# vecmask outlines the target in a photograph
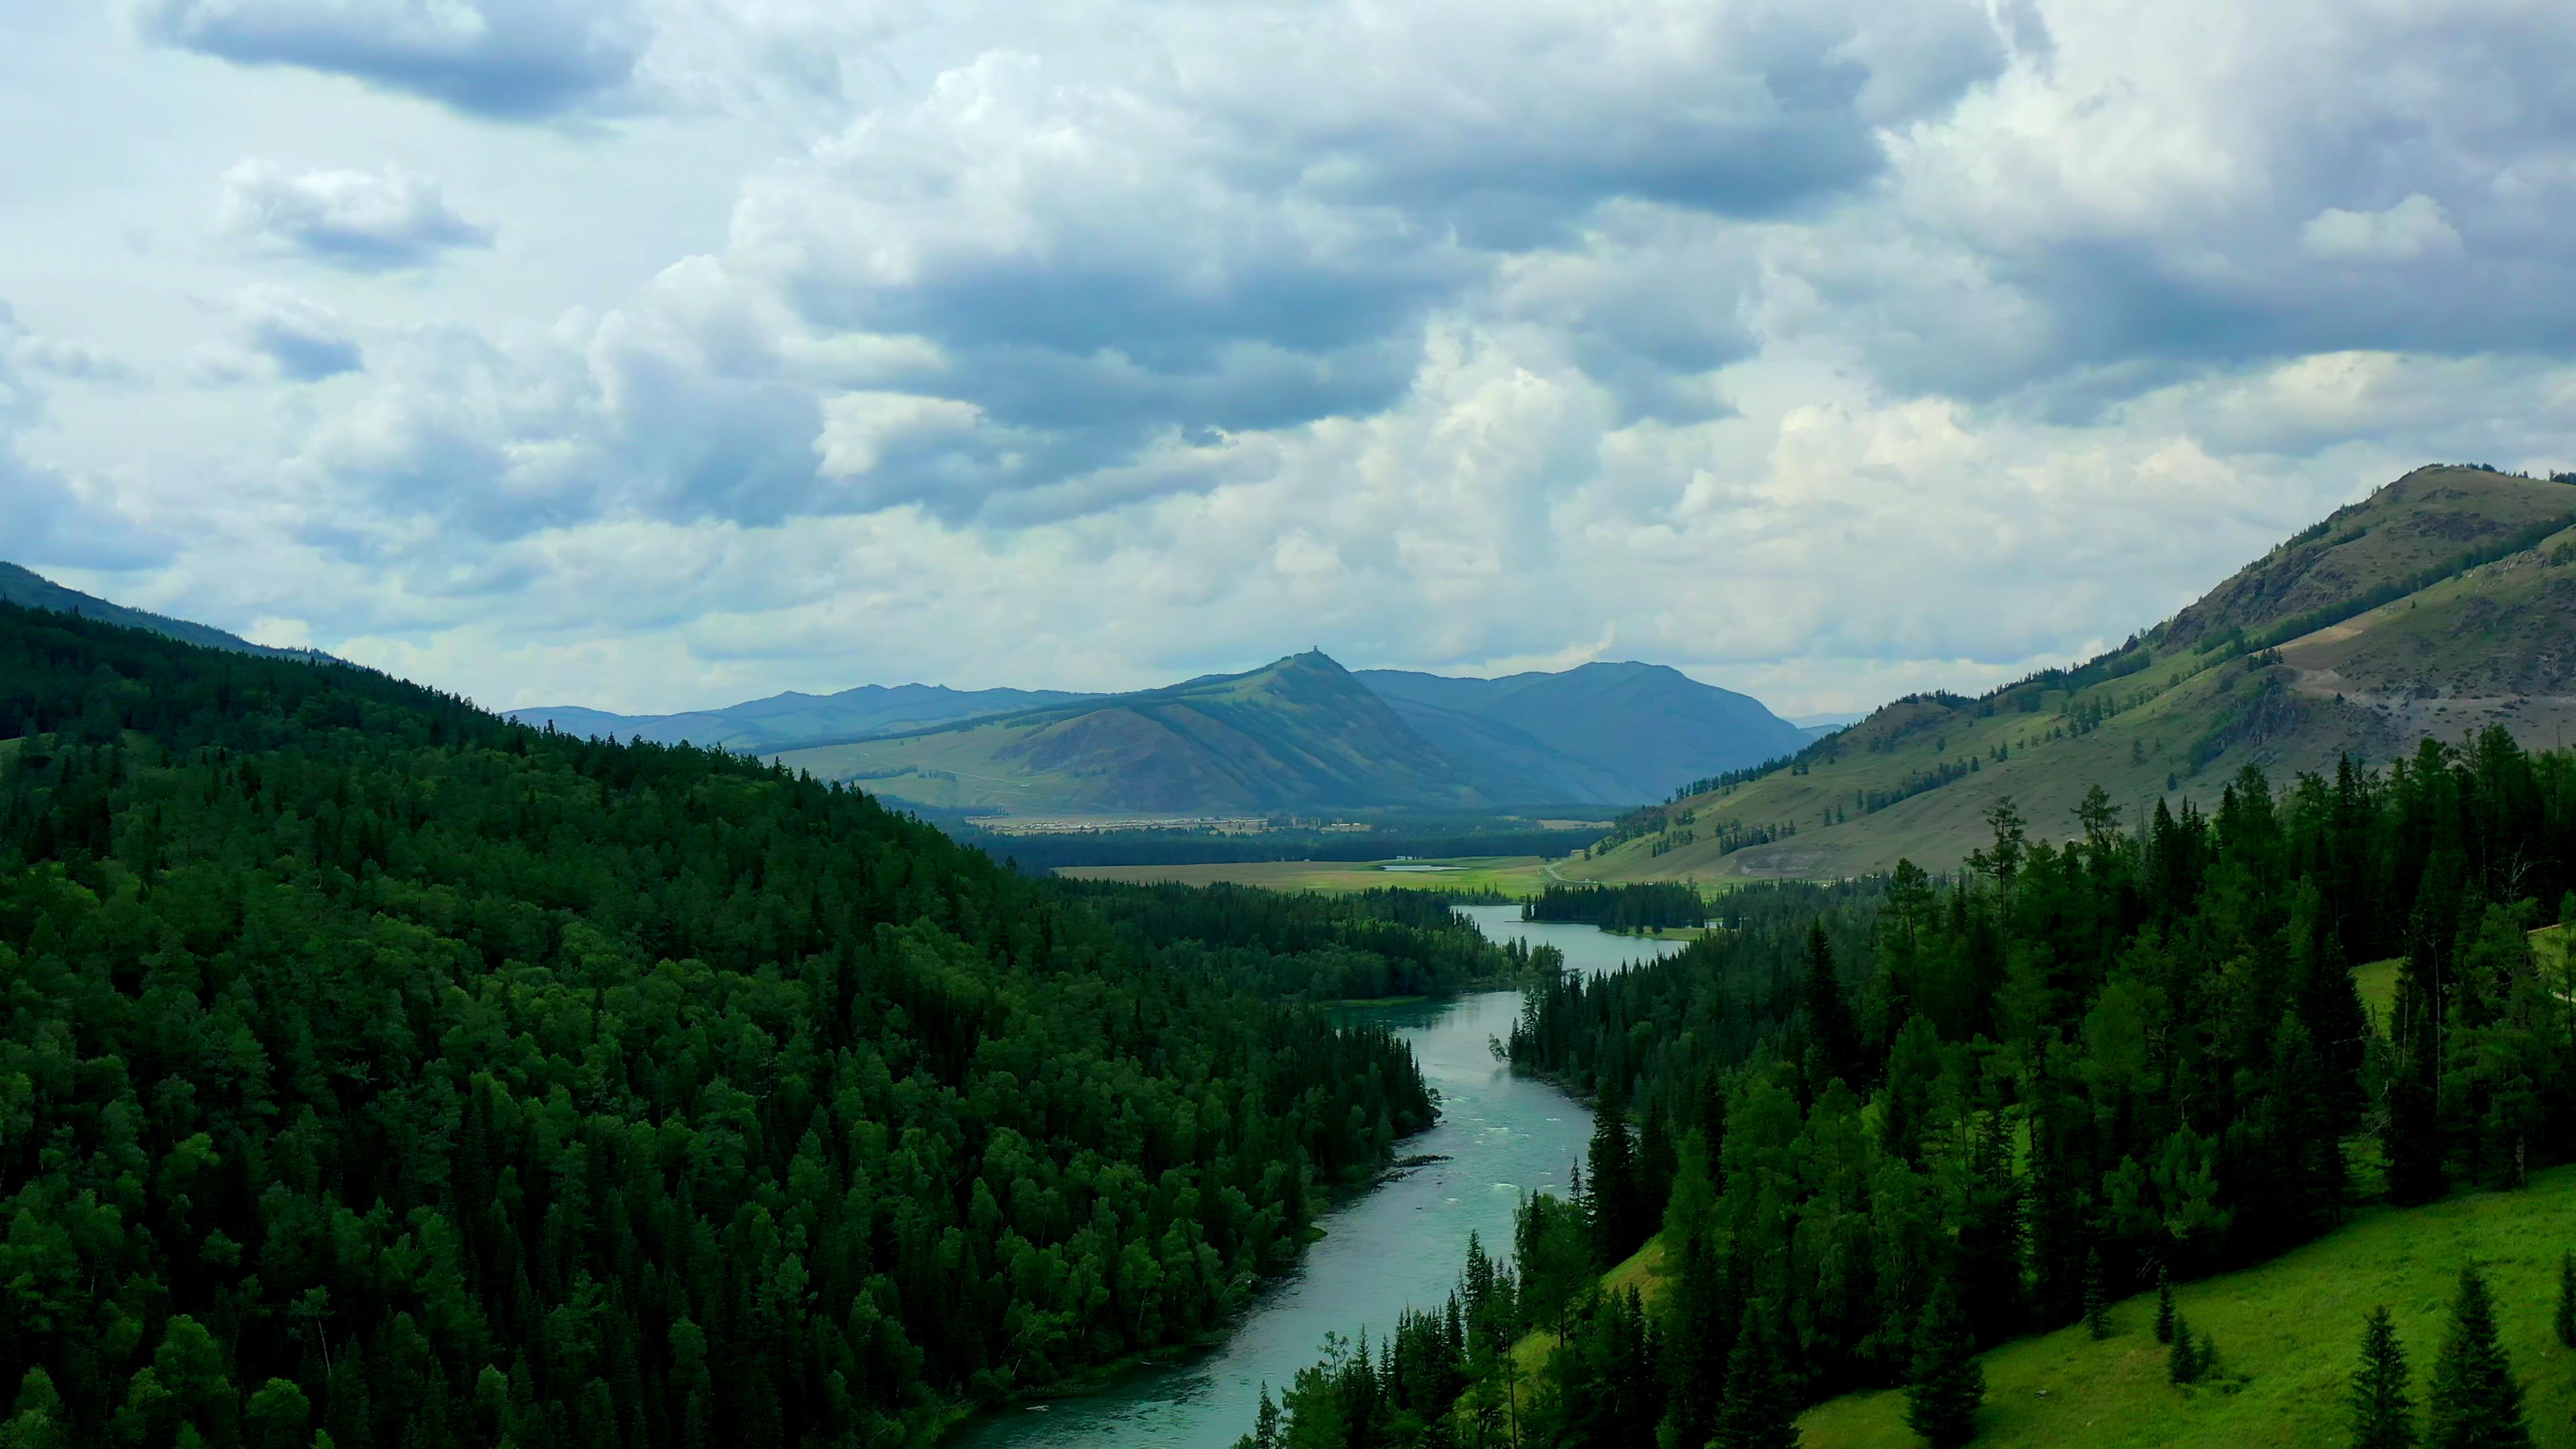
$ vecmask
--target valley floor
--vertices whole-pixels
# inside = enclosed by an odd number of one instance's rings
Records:
[[[1307,890],[1335,893],[1394,887],[1475,893],[1490,889],[1512,896],[1536,895],[1546,881],[1544,863],[1537,856],[1495,856],[1376,862],[1286,861],[1164,865],[1059,867],[1056,874],[1077,879],[1196,885],[1232,883],[1278,890]]]

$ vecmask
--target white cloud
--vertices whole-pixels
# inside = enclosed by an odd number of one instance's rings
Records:
[[[192,372],[198,382],[221,385],[272,378],[292,383],[307,383],[362,370],[366,356],[348,321],[328,307],[284,287],[262,284],[242,289],[226,303],[232,325],[229,336],[199,346],[192,354]]]
[[[1617,655],[1665,660],[1792,707],[1839,710],[1935,683],[1971,688],[2120,639],[2326,510],[2431,457],[2576,465],[2576,188],[2564,185],[2576,16],[2535,0],[2212,4],[1469,0],[831,6],[815,0],[134,0],[137,54],[65,21],[66,53],[138,88],[96,98],[97,121],[177,103],[218,135],[183,169],[141,135],[74,159],[14,158],[48,237],[90,237],[102,212],[203,226],[206,177],[241,156],[217,207],[230,248],[112,254],[143,300],[43,319],[136,378],[14,413],[0,458],[99,520],[164,519],[176,556],[94,586],[150,606],[279,631],[504,703],[669,707],[872,680],[1137,686],[1321,643],[1355,663],[1477,668]],[[81,372],[84,355],[26,333],[0,359],[0,389]],[[41,253],[12,235],[0,269],[60,276],[92,266],[68,241]],[[64,529],[0,514],[0,556]],[[221,297],[213,341],[187,297]]]
[[[426,266],[448,249],[490,247],[493,232],[465,219],[450,207],[436,182],[389,164],[377,172],[338,170],[293,174],[272,162],[252,157],[227,171],[214,219],[218,230],[242,242],[358,272]]]
[[[2439,203],[2418,192],[2381,211],[2364,213],[2328,207],[2301,227],[2300,242],[2310,255],[2329,261],[2410,262],[2430,255],[2457,256],[2463,244]]]

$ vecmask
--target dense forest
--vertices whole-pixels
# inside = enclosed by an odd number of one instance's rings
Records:
[[[1497,948],[1439,892],[1385,887],[1343,894],[1291,893],[1223,883],[1202,887],[1063,882],[1059,891],[1087,904],[1142,948],[1211,956],[1210,967],[1233,980],[1261,980],[1273,996],[1308,995],[1320,1000],[1358,1000],[1438,994],[1532,978],[1529,950],[1517,941]]]
[[[1600,1116],[1583,1189],[1526,1205],[1515,1265],[1366,1354],[1344,1348],[1297,1379],[1255,1445],[1789,1445],[1800,1406],[1851,1389],[1906,1384],[1926,1436],[1956,1444],[1973,1428],[1975,1346],[2074,1323],[2107,1298],[2260,1260],[2315,1236],[2364,1199],[2417,1203],[2462,1186],[2510,1190],[2576,1143],[2576,983],[2541,965],[2526,931],[2576,917],[2576,753],[2527,754],[2500,728],[2461,748],[2432,743],[2382,773],[2346,765],[2278,791],[2256,770],[2236,776],[2212,814],[2158,808],[2133,832],[2095,791],[2064,846],[2041,839],[2007,802],[1990,814],[1993,840],[1947,881],[1907,866],[1870,883],[1741,891],[1742,921],[1671,956],[1589,981],[1568,975],[1532,995],[1507,1047],[1514,1065],[1597,1095]],[[1596,1274],[1661,1233],[1667,1276],[1655,1303],[1598,1292]],[[2377,1022],[2356,991],[2354,963],[2398,959],[2392,1006]],[[1535,1374],[1495,1346],[1542,1327],[1562,1335]],[[2484,1313],[2464,1283],[2461,1322]]]
[[[1308,998],[1356,981],[1425,984],[1523,969],[1394,898],[1267,910],[1177,891],[1064,890],[1020,876],[857,793],[714,752],[542,734],[365,670],[219,654],[66,616],[0,608],[0,1246],[0,1442],[11,1447],[522,1449],[775,1449],[919,1442],[952,1410],[1203,1333],[1296,1254],[1328,1193],[1368,1177],[1436,1108],[1407,1050],[1383,1031],[1339,1028]]]
[[[1697,886],[1686,882],[1637,883],[1616,885],[1550,883],[1544,885],[1540,894],[1523,902],[1522,918],[1530,922],[1580,922],[1616,931],[1705,927],[1711,913]]]

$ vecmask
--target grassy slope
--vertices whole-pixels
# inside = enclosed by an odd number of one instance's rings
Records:
[[[2274,698],[2266,712],[2294,711],[2300,722],[2292,737],[2243,738],[2195,771],[2186,758],[2194,742],[2228,726],[2289,671],[2249,669],[2241,659],[2187,651],[2135,675],[2075,691],[2031,689],[1982,719],[1974,705],[1917,701],[1845,731],[1837,755],[1802,775],[1783,771],[1690,801],[1699,840],[1655,855],[1652,837],[1639,838],[1582,865],[1606,881],[1767,875],[1831,877],[1887,868],[1903,857],[1935,869],[1953,865],[1986,836],[1985,813],[2010,795],[2035,836],[2064,840],[2075,832],[2074,806],[2098,782],[2123,811],[2144,811],[2160,796],[2212,805],[2222,784],[2245,762],[2262,762],[2271,770],[2326,767],[2344,749],[2368,749],[2380,732],[2360,707],[2309,697]],[[1856,809],[1855,791],[1895,791],[1906,778],[1974,756],[1978,771],[1866,815]],[[1796,835],[1728,855],[1710,827],[1728,819],[1751,825],[1793,824]],[[2069,708],[2097,706],[2116,711],[2088,734],[2047,738]],[[1826,810],[1843,811],[1841,824],[1822,823]],[[2016,706],[2022,696],[2039,706],[2027,712]]]
[[[2271,625],[2576,509],[2576,488],[2456,469],[2421,470],[2336,516],[2324,533],[2277,548],[2167,625],[2157,658],[2143,672],[2073,690],[2019,686],[1981,718],[1975,702],[1914,699],[1889,706],[1841,734],[1833,757],[1688,801],[1699,840],[1655,853],[1656,836],[1631,841],[1581,867],[1607,881],[1764,875],[1831,877],[1887,868],[1903,857],[1936,870],[1954,865],[1987,836],[1983,815],[2010,795],[2036,836],[2063,840],[2074,832],[2073,806],[2098,782],[2124,811],[2145,811],[2158,796],[2211,806],[2224,783],[2246,763],[2275,776],[2329,768],[2341,753],[2383,761],[2425,734],[2452,739],[2499,720],[2533,746],[2576,738],[2576,650],[2565,643],[2576,608],[2576,530],[2282,646],[2279,665],[2257,665],[2227,645],[2225,628]],[[1854,792],[1894,790],[1908,777],[1975,756],[1979,771],[1870,814],[1859,811]],[[1794,836],[1728,854],[1712,828],[1727,821],[1797,828]],[[2098,708],[2109,713],[2095,730],[2047,738],[2070,711]],[[2214,735],[2225,748],[2193,767],[2192,745]]]
[[[2576,1243],[2576,1167],[2538,1174],[2523,1192],[2467,1195],[2409,1211],[2367,1211],[2338,1232],[2261,1267],[2177,1287],[2177,1307],[2195,1329],[2214,1333],[2232,1385],[2225,1388],[2179,1389],[2165,1380],[2165,1352],[2152,1339],[2153,1295],[2142,1295],[2115,1306],[2111,1339],[2093,1343],[2081,1327],[2003,1345],[1984,1356],[1989,1393],[1977,1444],[1997,1449],[2019,1446],[2207,1446],[2240,1449],[2340,1443],[2344,1420],[2342,1391],[2353,1364],[2364,1313],[2383,1302],[2393,1310],[2416,1373],[2415,1392],[2421,1403],[2460,1264],[2474,1257],[2496,1291],[2505,1344],[2527,1395],[2535,1441],[2544,1448],[2576,1444],[2576,1355],[2558,1345],[2550,1328],[2560,1253]],[[1894,1391],[1846,1396],[1817,1407],[1800,1420],[1805,1449],[1874,1449],[1920,1442],[1902,1425],[1903,1396]]]
[[[2413,1210],[2369,1209],[2332,1235],[2263,1266],[2177,1288],[2177,1306],[2196,1329],[2215,1332],[2230,1377],[2245,1380],[2227,1389],[2178,1389],[2166,1382],[2163,1350],[2151,1338],[2153,1295],[2131,1298],[2113,1310],[2114,1337],[2097,1344],[2080,1327],[2007,1343],[1984,1356],[1990,1394],[1979,1445],[2218,1446],[2235,1449],[2339,1442],[2343,1377],[2349,1373],[2362,1313],[2383,1302],[2396,1314],[2417,1375],[2416,1396],[2421,1403],[2458,1264],[2472,1255],[2488,1273],[2500,1303],[2508,1349],[2529,1395],[2537,1444],[2576,1446],[2576,1356],[2558,1345],[2550,1329],[2559,1253],[2576,1247],[2576,1166],[2539,1173],[2523,1192],[2465,1195]],[[1908,1444],[1901,1392],[1848,1395],[1811,1410],[1801,1421],[1805,1449]],[[2364,1001],[2384,1020],[2400,963],[2391,959],[2356,968]],[[2568,933],[2553,926],[2533,933],[2538,963],[2547,972],[2563,969]]]

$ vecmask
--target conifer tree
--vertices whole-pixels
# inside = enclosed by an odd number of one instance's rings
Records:
[[[2106,1297],[2102,1278],[2103,1270],[2098,1247],[2087,1251],[2083,1282],[2084,1319],[2091,1338],[2100,1341],[2110,1336]]]
[[[1797,1449],[1799,1434],[1794,1421],[1795,1403],[1778,1355],[1765,1304],[1749,1303],[1743,1312],[1728,1365],[1724,1404],[1718,1416],[1710,1449]]]
[[[2554,1318],[2555,1331],[2562,1345],[2576,1349],[2576,1252],[2562,1253],[2558,1298]]]
[[[1665,1423],[1676,1445],[1706,1446],[1721,1412],[1735,1324],[1728,1307],[1716,1252],[1696,1226],[1684,1240],[1679,1275],[1672,1294],[1667,1362],[1672,1381]]]
[[[2379,1306],[2367,1317],[2359,1362],[2350,1389],[2353,1449],[2414,1449],[2417,1440],[2405,1353],[2387,1307]]]
[[[1800,999],[1812,1045],[1821,1057],[1822,1079],[1841,1078],[1856,1088],[1865,1087],[1859,1062],[1858,1033],[1852,1014],[1839,986],[1834,954],[1821,917],[1810,926]],[[1825,1079],[1810,1083],[1812,1090],[1822,1091]]]
[[[2529,1449],[2532,1442],[2524,1415],[2522,1393],[2499,1340],[2492,1297],[2482,1275],[2473,1264],[2463,1267],[2453,1307],[2453,1320],[2432,1373],[2429,1394],[2429,1449]]]
[[[1627,1125],[1625,1103],[1615,1085],[1604,1085],[1597,1104],[1595,1127],[1587,1155],[1595,1252],[1604,1268],[1619,1263],[1643,1243],[1654,1225],[1646,1214]]]
[[[1985,1392],[1983,1374],[1952,1284],[1944,1280],[1927,1302],[1916,1337],[1907,1394],[1906,1423],[1938,1449],[1955,1449],[1974,1438],[1976,1414]]]
[[[2169,1271],[2160,1264],[2157,1277],[2157,1306],[2154,1321],[2154,1338],[2159,1345],[2170,1344],[2175,1335],[2176,1315]]]
[[[2189,1323],[2177,1313],[2172,1322],[2167,1366],[2169,1381],[2177,1385],[2187,1385],[2197,1381],[2200,1370],[2199,1357]]]

